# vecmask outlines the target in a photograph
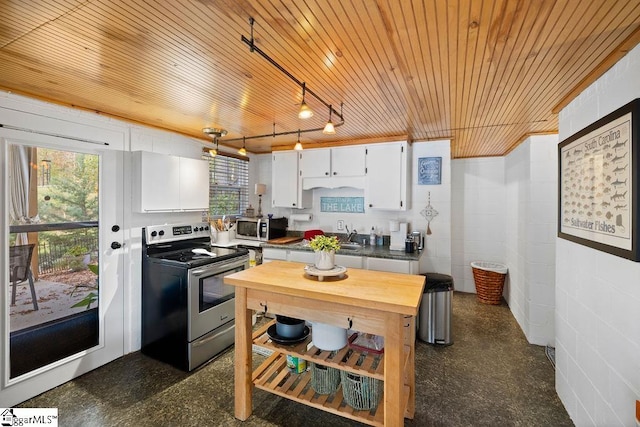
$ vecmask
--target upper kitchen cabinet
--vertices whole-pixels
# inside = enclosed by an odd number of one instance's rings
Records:
[[[194,211],[209,210],[209,168],[206,160],[179,157],[144,151],[135,151],[133,155],[133,176],[134,208],[139,212]]]
[[[382,143],[366,146],[366,171],[365,204],[369,209],[407,211],[409,203],[409,144],[405,141]]]
[[[366,147],[363,145],[355,145],[352,146],[312,149],[304,150],[301,155],[301,174],[303,182],[303,190],[320,187],[327,188],[347,187],[364,188],[366,152]]]
[[[285,207],[301,209],[311,207],[312,203],[312,195],[307,191],[303,191],[302,186],[302,181],[300,168],[301,156],[300,151],[280,151],[272,153],[272,207]]]

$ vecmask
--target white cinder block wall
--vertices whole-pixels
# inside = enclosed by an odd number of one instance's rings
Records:
[[[505,203],[506,199],[505,184],[505,157],[499,157],[453,160],[452,165],[452,243],[452,274],[457,291],[476,293],[470,264],[473,261],[489,261],[505,263]]]
[[[530,342],[539,345],[554,345],[555,273],[555,251],[557,191],[557,135],[529,137],[506,157],[506,223],[506,263],[509,269],[509,280],[505,290],[505,297],[516,319]]]
[[[616,425],[635,426],[635,400],[640,398],[640,264],[558,238],[556,245],[556,389],[575,424],[604,426]],[[632,100],[640,96],[640,46],[637,46],[620,61],[560,112],[560,141],[566,138]]]
[[[504,293],[505,298],[530,343],[541,345],[554,344],[554,301],[557,174],[557,136],[531,136],[506,157],[464,159],[452,161],[452,273],[458,291],[476,293],[470,265],[471,261],[491,261],[506,264],[509,270]]]

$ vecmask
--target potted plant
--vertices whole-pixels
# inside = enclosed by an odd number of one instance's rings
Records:
[[[315,261],[315,267],[319,270],[330,270],[334,268],[335,264],[335,251],[340,250],[340,244],[336,236],[316,235],[310,242],[310,247],[316,252]]]

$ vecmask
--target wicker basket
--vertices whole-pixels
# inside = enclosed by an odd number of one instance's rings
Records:
[[[340,383],[340,371],[337,369],[313,363],[311,363],[311,387],[319,394],[330,394],[336,391]]]
[[[496,263],[476,261],[471,263],[476,290],[478,300],[482,303],[497,305],[501,303],[502,294],[506,275],[508,270],[504,265]]]
[[[348,405],[357,410],[368,410],[375,409],[378,405],[383,388],[383,381],[369,377],[357,375],[352,373],[340,370],[340,374],[342,383],[343,396],[344,400]]]

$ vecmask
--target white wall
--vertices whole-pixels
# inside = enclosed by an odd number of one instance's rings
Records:
[[[635,400],[640,398],[640,264],[561,239],[556,239],[556,390],[576,425],[618,425],[635,426]],[[637,46],[565,108],[560,113],[560,140],[566,138],[632,100],[640,96],[640,46]]]
[[[509,270],[504,290],[504,297],[530,343],[541,345],[554,345],[555,242],[556,229],[557,135],[531,136],[505,157],[461,159],[452,161],[452,265],[456,291],[476,293],[470,262],[475,261],[489,261],[505,264]]]
[[[452,218],[452,274],[457,291],[476,293],[470,264],[473,261],[489,261],[505,263],[505,161],[503,157],[461,159],[452,161]]]
[[[312,229],[321,229],[326,232],[337,232],[337,220],[344,220],[349,229],[356,229],[359,234],[368,234],[372,226],[385,235],[389,235],[389,220],[394,219],[408,222],[411,229],[419,230],[426,234],[427,222],[420,213],[427,205],[428,193],[431,192],[431,206],[440,213],[432,222],[430,227],[432,232],[426,239],[427,252],[422,257],[420,263],[420,272],[437,272],[451,275],[451,174],[450,141],[413,142],[411,149],[410,209],[402,212],[367,210],[363,213],[337,213],[320,211],[320,197],[332,196],[337,197],[364,197],[364,190],[355,188],[319,189],[308,190],[313,192],[313,206],[309,209],[271,208],[271,154],[256,155],[257,180],[267,184],[267,193],[263,198],[263,214],[272,213],[288,217],[297,213],[312,213],[312,220],[308,222],[290,222],[290,229],[301,231]],[[442,157],[442,185],[418,185],[416,177],[418,159],[422,157]]]
[[[505,298],[530,343],[540,345],[554,345],[555,338],[554,325],[555,293],[555,252],[557,189],[557,135],[529,137],[506,157],[506,201],[505,205],[506,221],[505,259],[509,270],[509,280],[505,290]]]

